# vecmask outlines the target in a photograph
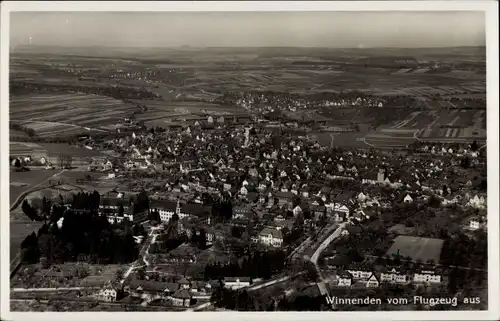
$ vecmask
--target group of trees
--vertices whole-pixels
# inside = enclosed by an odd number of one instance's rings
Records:
[[[230,221],[233,215],[233,207],[232,203],[230,199],[225,199],[227,200],[222,199],[224,200],[215,200],[212,204],[211,216],[212,216],[215,222],[215,223],[224,222]]]
[[[179,227],[178,216],[174,214],[172,218],[167,224],[163,233],[160,234],[155,243],[151,244],[149,251],[151,253],[166,253],[180,246],[180,245],[189,241],[189,238],[185,232],[179,233]]]
[[[481,269],[487,269],[487,263],[488,254],[487,249],[487,233],[485,232],[478,231],[473,239],[462,233],[459,233],[452,237],[445,238],[441,254],[440,263],[446,265],[452,265],[470,267]]]
[[[283,244],[286,246],[291,246],[295,245],[299,243],[304,234],[304,218],[303,216],[299,214],[295,220],[291,230],[290,230],[286,227],[282,230],[283,238]]]
[[[133,209],[133,213],[136,214],[144,212],[149,210],[150,201],[147,192],[143,189],[137,196],[135,203],[134,201]]]
[[[22,204],[22,210],[25,215],[30,219],[33,221],[40,221],[44,219],[39,215],[39,214],[36,208],[36,207],[33,206],[25,199]]]
[[[219,308],[223,308],[235,311],[256,311],[255,298],[249,295],[247,291],[243,290],[239,291],[226,288],[221,283],[214,288],[212,294],[210,301],[215,306]],[[269,310],[273,310],[273,305],[269,305]]]
[[[286,297],[281,298],[278,302],[277,307],[277,311],[327,311],[332,309],[327,304],[327,302],[324,296],[315,296],[303,295],[299,295],[290,300]]]
[[[36,198],[31,200],[31,203],[25,199],[22,204],[22,210],[24,214],[28,216],[32,221],[41,221],[46,219],[50,216],[51,212],[52,205],[52,201],[47,199],[45,196],[42,198]]]
[[[82,85],[82,86],[70,84],[56,84],[42,83],[44,84],[19,81],[10,81],[10,93],[13,95],[19,95],[24,93],[43,92],[66,92],[70,91],[111,97],[117,99],[123,100],[128,99],[149,99],[159,100],[163,99],[159,95],[141,88],[121,87],[97,86],[92,86]]]
[[[201,250],[205,250],[207,246],[207,236],[205,231],[203,228],[197,229],[194,226],[191,230],[191,234],[190,243],[195,246]]]
[[[204,272],[204,276],[206,280],[221,279],[225,277],[235,277],[239,276],[241,277],[262,278],[266,279],[271,277],[274,274],[281,272],[284,267],[284,263],[286,256],[285,252],[281,251],[267,251],[265,252],[255,251],[248,256],[243,258],[240,262],[233,262],[223,265],[219,263],[211,264],[206,264]]]
[[[100,195],[97,191],[93,191],[95,192],[89,193],[80,192],[76,194],[73,194],[73,198],[71,202],[71,207],[74,209],[81,209],[92,210],[96,211],[99,207],[100,203]]]
[[[23,262],[36,263],[42,256],[48,263],[57,262],[74,261],[83,255],[94,262],[119,264],[132,262],[138,258],[138,251],[132,233],[114,230],[105,217],[97,215],[95,211],[80,213],[76,213],[59,205],[54,205],[52,214],[49,222],[44,224],[39,230],[38,235],[30,234],[21,245]],[[59,228],[57,223],[62,216],[62,224]]]

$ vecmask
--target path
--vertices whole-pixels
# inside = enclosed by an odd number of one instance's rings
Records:
[[[331,140],[330,147],[332,150],[334,146],[334,139],[335,135],[338,135],[338,132],[337,134],[335,133],[330,133]]]
[[[82,128],[89,131],[91,130],[95,131],[104,132],[108,133],[109,131],[104,130],[95,128],[88,127],[77,125],[66,123],[58,122],[40,121],[28,120],[25,122],[32,123],[50,124],[53,125],[61,125],[73,127]]]

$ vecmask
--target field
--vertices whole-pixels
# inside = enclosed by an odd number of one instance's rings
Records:
[[[485,110],[473,110],[432,110],[412,112],[402,120],[392,125],[380,127],[377,132],[368,134],[365,138],[366,143],[373,147],[403,147],[416,141],[468,142],[475,140],[482,141],[486,140],[486,131]]]
[[[424,238],[408,236],[399,236],[394,240],[394,244],[390,248],[386,254],[392,257],[399,252],[402,257],[410,257],[414,261],[420,260],[421,262],[425,263],[429,260],[433,260],[434,263],[439,263],[441,251],[443,244],[443,240],[440,239]]]
[[[9,145],[9,152],[11,156],[34,156],[38,157],[47,156],[49,157],[61,155],[70,155],[76,158],[78,157],[82,157],[86,158],[91,157],[103,156],[103,154],[98,151],[76,146],[71,146],[67,144],[61,143],[38,143],[16,142],[11,141]]]
[[[55,170],[30,170],[32,171],[22,172],[10,171],[10,187],[9,191],[10,195],[10,203],[14,202],[20,194],[42,183],[47,180],[59,171]]]
[[[91,131],[105,131],[100,127],[118,122],[137,109],[135,106],[123,103],[122,101],[107,97],[95,95],[89,95],[77,93],[52,95],[44,94],[24,96],[12,96],[10,102],[10,120],[29,128],[33,129],[38,136],[45,137],[52,137],[60,135],[66,135],[83,133],[87,133]]]
[[[227,92],[269,91],[304,94],[348,92],[354,90],[374,95],[389,96],[406,96],[419,98],[422,109],[410,110],[404,106],[393,108],[343,108],[339,110],[323,108],[314,113],[306,112],[305,118],[328,122],[330,126],[354,124],[368,127],[358,133],[337,135],[333,144],[329,133],[318,135],[318,140],[327,145],[391,148],[404,147],[418,139],[432,141],[460,141],[481,140],[485,138],[485,116],[476,113],[485,112],[485,47],[471,47],[467,48],[407,49],[361,49],[295,48],[263,48],[152,49],[148,51],[118,50],[110,49],[83,53],[82,48],[59,49],[62,56],[52,53],[48,54],[41,49],[29,48],[12,55],[12,79],[78,84],[82,86],[93,86],[98,83],[104,86],[127,86],[135,88],[144,88],[161,96],[163,100],[135,100],[129,105],[111,98],[73,93],[43,94],[15,97],[11,101],[11,119],[23,122],[42,136],[49,136],[93,130],[113,131],[112,126],[136,109],[135,104],[145,105],[148,110],[135,116],[149,126],[163,125],[170,120],[178,123],[183,117],[228,114],[244,111],[235,107],[210,104],[211,100]],[[76,80],[82,73],[95,80]],[[401,57],[411,57],[409,64]],[[77,73],[68,69],[70,63]],[[463,107],[477,109],[459,110]],[[443,128],[447,125],[457,128]]]

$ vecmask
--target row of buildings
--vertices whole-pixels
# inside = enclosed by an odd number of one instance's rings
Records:
[[[376,272],[371,269],[352,267],[337,273],[335,280],[332,283],[333,286],[342,287],[363,287],[374,288],[378,287],[383,283],[404,285],[412,283],[419,285],[439,285],[443,283],[443,277],[438,273],[431,269],[422,269],[418,271],[407,273],[402,268],[388,267],[381,271]]]

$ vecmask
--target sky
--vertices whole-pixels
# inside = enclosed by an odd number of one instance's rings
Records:
[[[96,46],[176,47],[181,46],[204,47],[315,47],[350,48],[397,47],[407,48],[430,47],[485,46],[485,12],[455,11],[427,12],[385,12],[153,12],[12,12],[10,18],[10,28],[11,48],[23,44],[29,44],[31,38],[32,45],[81,47]]]

